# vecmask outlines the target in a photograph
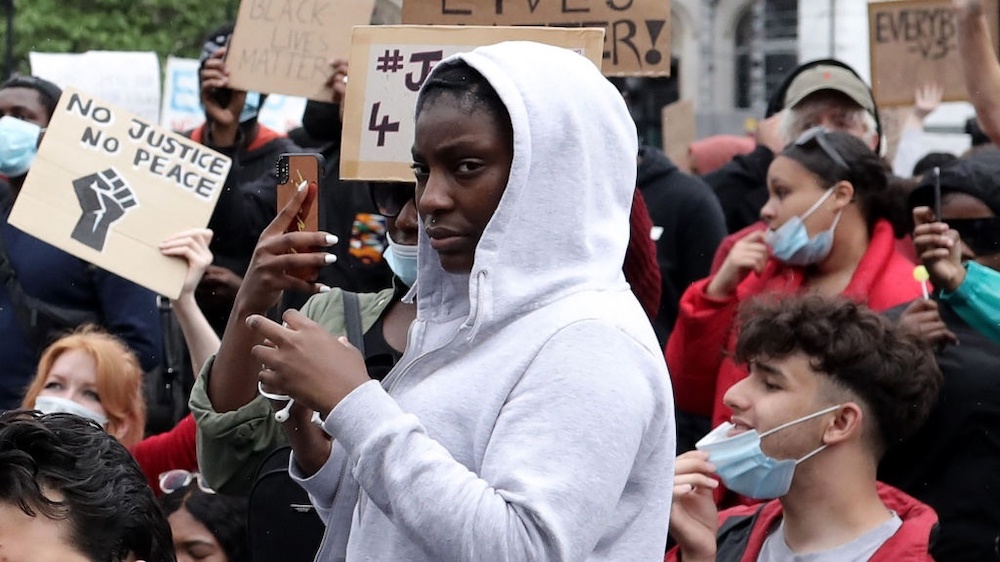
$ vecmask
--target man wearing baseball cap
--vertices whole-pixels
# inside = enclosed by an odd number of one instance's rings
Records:
[[[824,59],[802,64],[788,76],[771,98],[763,121],[759,124],[757,132],[757,148],[749,154],[738,156],[715,172],[705,175],[703,179],[712,186],[723,207],[729,232],[734,233],[759,222],[759,212],[767,198],[766,181],[767,171],[775,154],[809,128],[820,125],[832,130],[841,130],[859,137],[875,151],[879,151],[881,131],[876,104],[870,89],[854,70],[842,62],[832,59]]]

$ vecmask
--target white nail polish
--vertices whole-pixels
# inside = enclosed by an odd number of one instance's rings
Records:
[[[300,192],[306,189],[308,185],[308,181],[302,181],[296,190]]]
[[[325,263],[330,264],[334,263],[337,261],[337,257],[335,254],[327,253],[324,257],[324,259]]]
[[[327,234],[325,240],[327,245],[333,245],[338,243],[340,239],[336,236],[331,234]]]
[[[318,288],[318,292],[323,293],[327,293],[331,291],[331,287],[328,286],[324,284],[317,284]]]

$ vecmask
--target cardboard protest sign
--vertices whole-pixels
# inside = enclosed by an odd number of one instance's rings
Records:
[[[188,131],[198,126],[205,121],[203,108],[200,99],[200,88],[198,76],[199,62],[195,59],[168,57],[165,68],[164,87],[159,124],[174,131]]]
[[[173,131],[188,131],[202,124],[205,120],[204,110],[200,100],[200,87],[198,79],[199,62],[195,59],[168,57],[165,69],[164,91],[159,124]],[[268,96],[258,115],[258,122],[273,130],[284,133],[301,125],[306,102],[305,98],[273,94]]]
[[[71,254],[171,298],[179,296],[187,270],[186,261],[161,255],[157,247],[164,238],[183,230],[206,227],[232,163],[229,158],[76,89],[65,89],[8,220],[12,225]]]
[[[931,81],[941,84],[944,89],[943,101],[967,100],[961,61],[957,44],[957,23],[950,0],[896,0],[869,3],[870,54],[873,92],[877,103],[885,107],[913,104],[915,88]],[[984,11],[987,15],[996,52],[998,0],[984,0]]]
[[[609,76],[666,76],[670,74],[670,0],[439,0],[408,0],[403,3],[402,20],[404,24],[480,25],[527,25],[569,27],[602,27],[606,29],[603,57],[603,71]]]
[[[157,122],[161,96],[159,59],[155,52],[88,51],[84,53],[50,53],[30,52],[29,57],[32,74],[53,82],[63,88],[72,87],[89,92],[148,121]]]
[[[692,100],[679,100],[661,108],[661,124],[664,143],[664,151],[673,162],[684,171],[688,171],[688,149],[691,143],[696,140],[695,106]]]
[[[512,40],[534,41],[578,50],[600,68],[604,30],[599,28],[579,28],[440,26],[367,26],[355,28],[351,54],[351,72],[346,95],[342,141],[340,174],[342,179],[413,181],[411,148],[414,136],[414,110],[418,91],[436,64],[452,54],[470,51],[477,47]]]
[[[251,91],[286,94],[322,101],[330,101],[333,92],[325,84],[333,73],[330,63],[333,58],[346,58],[350,48],[351,30],[354,26],[368,24],[372,16],[375,0],[242,0],[226,57],[226,66],[230,73],[229,81],[233,88]]]

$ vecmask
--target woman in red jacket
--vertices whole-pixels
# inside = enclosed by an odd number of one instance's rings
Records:
[[[712,428],[729,419],[731,413],[721,400],[728,388],[745,377],[747,373],[729,358],[735,341],[734,320],[739,304],[747,298],[764,293],[814,292],[824,295],[842,295],[864,303],[878,312],[909,301],[921,295],[920,285],[913,279],[913,264],[895,251],[893,226],[888,219],[905,205],[905,195],[892,193],[887,182],[888,168],[864,143],[848,134],[815,128],[808,131],[776,157],[767,174],[769,199],[760,214],[768,229],[749,234],[737,242],[715,274],[691,285],[682,296],[677,324],[665,351],[679,411],[712,418]]]
[[[172,469],[197,470],[196,425],[190,414],[169,431],[143,439],[147,412],[143,391],[143,373],[135,354],[118,338],[93,325],[86,325],[48,345],[40,359],[36,376],[26,392],[22,402],[22,408],[39,410],[45,413],[68,412],[94,420],[130,450],[154,491],[159,496],[159,474]],[[206,359],[218,349],[219,340],[194,300],[194,290],[212,259],[208,246],[213,233],[206,229],[192,229],[170,237],[159,246],[164,255],[184,258],[188,263],[188,272],[180,296],[171,302],[185,339],[195,373],[199,373]]]

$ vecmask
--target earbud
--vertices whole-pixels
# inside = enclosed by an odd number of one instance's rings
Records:
[[[276,421],[283,423],[289,419],[289,411],[294,403],[294,399],[287,395],[269,393],[263,390],[262,381],[258,381],[258,390],[259,394],[271,400],[280,401],[288,401],[284,408],[276,412],[274,416]]]
[[[290,415],[289,412],[294,403],[294,399],[290,399],[284,408],[278,411],[274,414],[275,420],[280,423],[284,423],[288,420]]]

